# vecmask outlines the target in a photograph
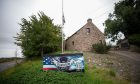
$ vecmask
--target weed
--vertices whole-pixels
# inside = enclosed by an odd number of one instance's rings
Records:
[[[116,75],[115,70],[111,69],[109,71],[109,75],[115,77]]]

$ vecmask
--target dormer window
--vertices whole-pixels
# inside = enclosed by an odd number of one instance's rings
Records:
[[[87,35],[88,34],[90,33],[90,28],[86,28]]]

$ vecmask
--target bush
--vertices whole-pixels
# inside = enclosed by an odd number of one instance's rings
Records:
[[[128,37],[129,43],[137,46],[140,47],[140,34],[134,34],[136,35],[132,35]]]
[[[97,53],[103,54],[108,52],[111,47],[110,45],[107,46],[106,44],[96,43],[98,44],[93,44],[92,46],[93,50]]]

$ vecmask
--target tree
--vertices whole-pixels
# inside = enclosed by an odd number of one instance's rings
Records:
[[[21,46],[23,55],[29,57],[41,56],[42,55],[45,53],[48,53],[56,51],[60,49],[61,43],[61,30],[60,32],[61,27],[57,25],[54,25],[52,21],[54,20],[51,19],[42,12],[40,12],[39,14],[38,12],[38,17],[34,15],[33,14],[30,18],[30,20],[28,20],[24,18],[21,19],[22,22],[18,24],[21,26],[21,30],[19,34],[17,34],[16,41],[15,43],[19,46]]]
[[[108,35],[106,36],[113,39],[111,40],[116,40],[118,36],[118,33],[121,32],[124,34],[125,38],[128,38],[128,40],[130,36],[132,39],[132,36],[136,34],[136,35],[138,34],[140,34],[140,0],[122,0],[115,4],[115,8],[113,14],[109,14],[109,18],[105,21],[105,35]],[[139,36],[140,36],[140,35],[137,35]]]

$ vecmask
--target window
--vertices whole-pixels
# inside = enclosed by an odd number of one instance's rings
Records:
[[[74,41],[72,41],[72,45],[74,45]]]
[[[90,33],[90,28],[86,28],[87,35],[88,34]]]

